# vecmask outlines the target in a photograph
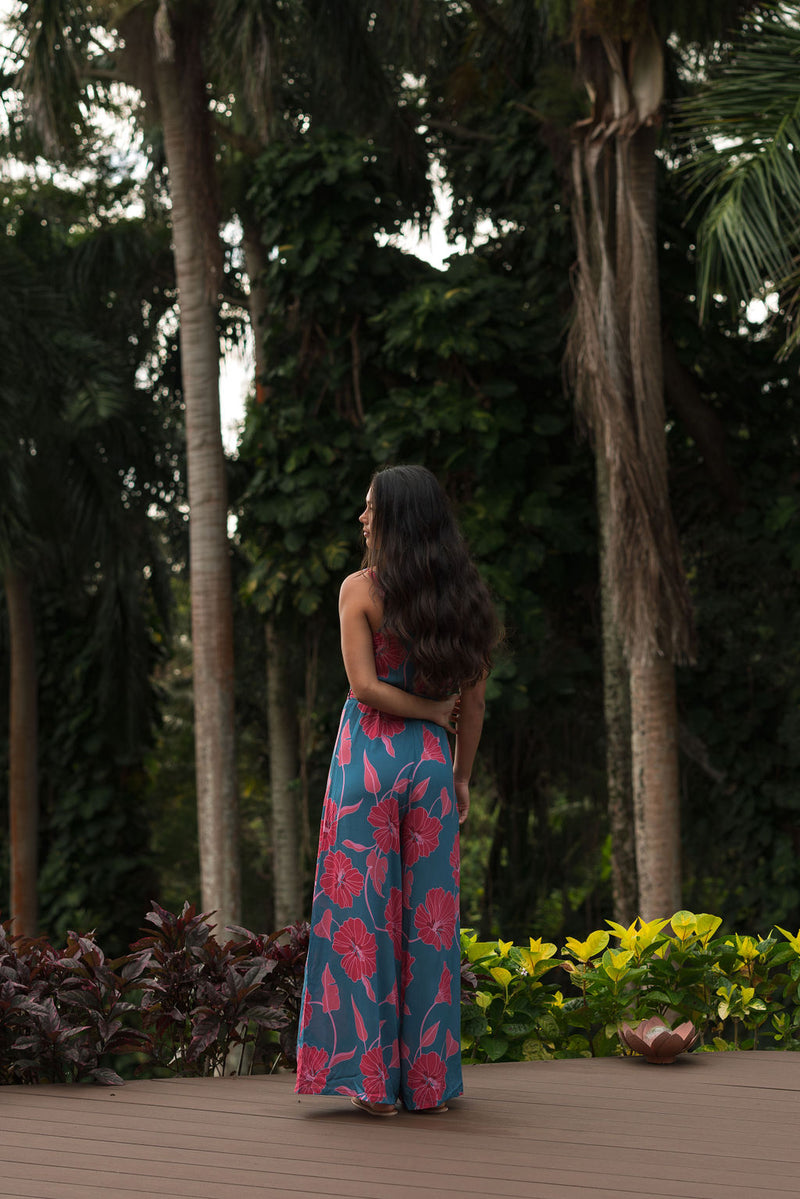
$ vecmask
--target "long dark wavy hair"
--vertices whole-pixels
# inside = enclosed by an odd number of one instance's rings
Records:
[[[443,696],[478,681],[491,668],[491,654],[500,637],[500,626],[489,592],[472,561],[445,493],[434,475],[422,466],[404,465],[379,470],[371,480],[372,517],[370,522],[371,534],[363,564],[372,574],[383,601],[385,627],[408,645],[419,687],[431,696]]]

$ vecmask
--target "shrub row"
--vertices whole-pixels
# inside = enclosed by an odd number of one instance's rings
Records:
[[[207,918],[187,904],[178,916],[154,904],[146,919],[152,927],[123,958],[108,962],[94,938],[70,933],[65,948],[57,951],[45,940],[13,936],[8,924],[0,925],[0,1083],[73,1082],[88,1079],[115,1085],[130,1077],[264,1071],[294,1064],[309,925],[299,923],[267,937],[236,927],[234,940],[220,944]],[[700,1031],[700,1050],[758,1047],[800,1049],[800,937],[778,928],[765,937],[718,935],[721,918],[680,911],[669,920],[636,921],[628,929],[608,920],[610,930],[594,930],[584,942],[569,937],[560,955],[556,945],[532,938],[527,949],[508,942],[481,942],[471,930],[462,931],[462,1045],[467,1061],[534,1060],[622,1053],[616,1028],[656,1015],[670,1023],[690,1019]]]
[[[462,1045],[467,1061],[534,1060],[624,1053],[617,1036],[617,1027],[659,1015],[669,1026],[690,1019],[698,1030],[700,1051],[753,1048],[800,1049],[800,937],[778,927],[765,937],[718,935],[721,917],[680,911],[670,918],[644,922],[638,919],[628,928],[608,920],[609,930],[594,930],[584,942],[568,937],[560,957],[556,945],[531,938],[528,949],[505,942],[480,942],[470,930],[462,932],[462,954],[475,973],[474,991],[462,1014]],[[555,979],[544,979],[558,969]]]
[[[220,945],[207,918],[188,905],[176,916],[154,903],[146,918],[154,930],[135,943],[127,956],[109,962],[92,936],[68,935],[66,947],[58,952],[44,940],[12,936],[8,924],[0,926],[0,1083],[73,1082],[88,1079],[111,1085],[135,1076],[205,1075],[220,1071],[241,1072],[294,1064],[299,1011],[309,931],[307,924],[297,924],[267,937],[240,928],[232,929],[237,938]]]

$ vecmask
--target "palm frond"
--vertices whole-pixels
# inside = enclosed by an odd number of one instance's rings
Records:
[[[286,16],[278,6],[253,4],[248,0],[216,0],[211,9],[207,56],[209,69],[216,75],[223,90],[240,95],[261,140],[265,142],[273,107],[273,81],[280,47],[282,25],[286,23]]]
[[[698,235],[699,299],[703,316],[716,292],[726,292],[734,303],[747,301],[768,287],[778,288],[793,309],[800,291],[800,95],[797,84],[800,67],[800,30],[795,5],[779,4],[763,8],[749,18],[728,59],[715,72],[699,93],[680,103],[681,125],[689,164],[684,168],[695,209],[702,214]]]

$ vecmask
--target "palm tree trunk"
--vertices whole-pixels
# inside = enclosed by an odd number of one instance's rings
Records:
[[[173,242],[180,307],[180,337],[183,393],[185,405],[190,528],[190,574],[194,668],[195,748],[202,903],[204,910],[216,912],[219,930],[240,920],[240,875],[235,761],[232,590],[227,529],[228,509],[219,404],[219,354],[213,274],[210,267],[207,235],[198,218],[197,172],[191,170],[191,155],[203,157],[187,107],[178,64],[162,60],[155,69],[172,203]]]
[[[631,704],[633,783],[640,913],[646,919],[672,915],[680,906],[680,811],[677,715],[673,661],[668,636],[670,618],[656,614],[660,651],[631,654]],[[656,238],[656,182],[655,134],[652,127],[640,127],[626,144],[633,301],[630,305],[627,338],[630,351],[633,411],[641,457],[647,468],[651,503],[650,521],[665,527],[672,521],[668,487],[659,284]]]
[[[9,621],[10,651],[9,807],[10,815],[11,884],[10,907],[14,933],[32,937],[37,935],[38,913],[37,878],[38,842],[38,767],[37,756],[38,734],[38,696],[34,626],[29,582],[20,571],[10,567],[5,573],[4,582]]]
[[[673,661],[691,659],[693,648],[691,607],[669,502],[656,240],[655,133],[663,97],[663,47],[643,8],[644,22],[628,28],[619,8],[610,7],[600,32],[594,15],[576,23],[578,59],[593,105],[593,117],[575,126],[573,215],[578,255],[576,309],[567,351],[580,407],[594,435],[597,455],[603,457],[608,479],[608,520],[602,518],[604,573],[613,601],[613,619],[623,639],[630,675],[632,782],[641,915],[670,915],[679,901],[677,726]]]
[[[603,664],[604,719],[606,739],[606,774],[609,822],[611,837],[611,870],[614,919],[627,927],[638,913],[638,893],[633,794],[630,687],[628,667],[614,609],[609,538],[610,512],[608,470],[604,455],[597,452],[596,459],[598,517],[600,533],[600,576]]]
[[[636,819],[636,845],[639,882],[639,913],[644,920],[670,916],[681,907],[680,830],[677,725],[674,666],[667,658],[632,665],[631,672],[632,743],[634,804]]]

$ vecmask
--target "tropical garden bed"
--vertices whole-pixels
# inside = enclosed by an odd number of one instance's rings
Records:
[[[0,926],[0,1083],[95,1081],[115,1085],[127,1078],[268,1071],[293,1066],[309,925],[299,923],[268,936],[234,928],[235,939],[222,943],[214,936],[209,919],[187,904],[177,916],[154,903],[146,918],[151,928],[122,958],[109,961],[92,935],[70,934],[64,948],[12,935],[8,924]],[[720,933],[721,917],[680,911],[668,919],[634,922],[628,929],[612,921],[582,941],[568,937],[563,948],[531,937],[527,947],[500,940],[483,942],[470,930],[462,931],[462,1046],[466,1061],[487,1062],[574,1058],[628,1053],[618,1037],[618,1028],[658,1016],[668,1027],[691,1020],[698,1033],[695,1051],[759,1048],[800,1049],[800,937],[777,927],[765,937]]]

